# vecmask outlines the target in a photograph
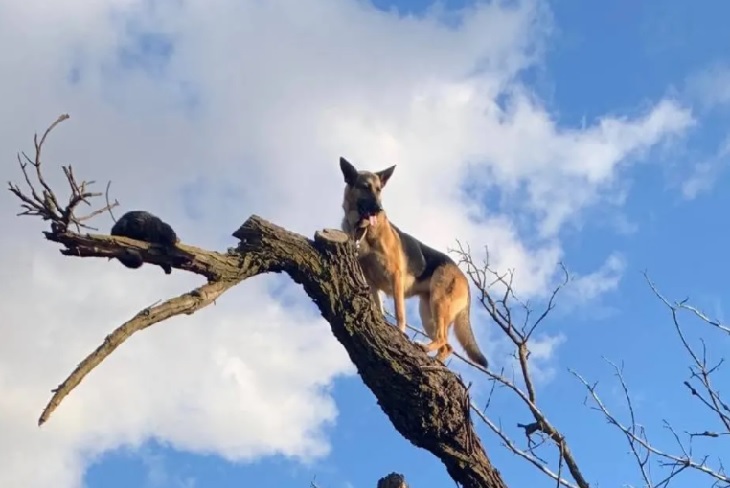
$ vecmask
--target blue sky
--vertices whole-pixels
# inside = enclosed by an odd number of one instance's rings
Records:
[[[574,135],[610,116],[622,122],[640,119],[664,98],[691,112],[693,122],[661,129],[668,134],[614,159],[609,176],[589,192],[579,179],[558,180],[549,164],[522,172],[515,187],[506,173],[528,159],[469,145],[454,158],[500,160],[468,181],[445,170],[449,155],[435,156],[433,168],[399,163],[390,192],[405,194],[422,167],[424,186],[469,190],[480,211],[510,221],[514,233],[499,235],[494,221],[454,222],[450,235],[429,234],[423,239],[445,249],[457,237],[468,238],[472,247],[497,246],[498,264],[528,270],[522,279],[538,302],[555,277],[554,250],[573,274],[585,278],[580,287],[567,291],[539,340],[559,339],[539,367],[548,376],[539,384],[539,406],[565,435],[586,477],[596,486],[640,486],[640,477],[623,438],[583,403],[585,390],[568,371],[568,367],[599,383],[601,396],[623,416],[618,386],[602,356],[623,364],[638,415],[662,448],[677,450],[660,425],[663,418],[690,432],[717,428],[690,399],[682,385],[689,362],[672,330],[669,312],[653,297],[640,272],[646,270],[669,299],[687,298],[714,317],[724,319],[727,234],[722,223],[730,198],[722,190],[728,184],[727,150],[730,97],[720,81],[730,79],[729,39],[726,28],[730,5],[716,0],[692,6],[687,2],[584,2],[546,1],[539,22],[526,28],[539,48],[535,60],[475,85],[473,104],[482,107],[478,94],[492,91],[491,79],[539,101],[555,132]],[[287,53],[287,44],[241,13],[240,27],[229,8],[216,53],[196,44],[194,15],[165,17],[175,2],[146,2],[97,14],[119,28],[101,37],[101,48],[79,33],[57,65],[48,60],[61,86],[40,110],[19,83],[15,110],[32,112],[17,128],[4,130],[0,139],[15,149],[62,110],[86,121],[58,136],[61,156],[79,158],[85,134],[106,120],[92,139],[112,155],[118,151],[128,161],[150,160],[147,177],[162,181],[159,195],[139,187],[119,163],[85,163],[97,181],[113,177],[119,198],[170,213],[179,208],[180,229],[199,245],[230,247],[229,233],[250,213],[258,213],[299,232],[337,225],[337,210],[318,220],[311,216],[340,197],[340,185],[309,210],[291,195],[310,196],[301,184],[342,185],[335,161],[306,169],[320,153],[306,151],[309,144],[328,155],[352,150],[354,160],[376,166],[381,154],[417,158],[420,150],[393,149],[401,139],[427,137],[398,125],[418,125],[397,108],[392,118],[385,111],[415,78],[447,79],[458,100],[461,79],[474,64],[470,58],[452,62],[435,40],[422,60],[407,58],[427,38],[421,25],[431,1],[348,1],[350,28],[338,32],[343,45],[382,40],[365,29],[404,27],[413,36],[396,45],[407,81],[387,77],[397,67],[366,53],[360,61],[374,63],[371,91],[351,80],[367,78],[370,70],[348,57],[349,78],[322,89],[338,96],[323,120],[341,120],[317,139],[295,129],[309,120],[293,112],[321,104],[329,94],[303,87],[327,83],[326,75]],[[328,344],[321,352],[302,338],[286,354],[306,350],[305,362],[272,374],[321,368],[321,382],[309,377],[293,395],[326,410],[330,395],[337,412],[308,420],[291,445],[236,444],[225,436],[226,422],[239,412],[253,424],[231,424],[232,438],[258,422],[244,400],[210,396],[210,402],[230,401],[216,425],[212,415],[188,418],[200,428],[164,425],[167,410],[144,406],[128,435],[110,428],[84,432],[72,419],[91,417],[105,398],[102,384],[119,382],[141,393],[145,372],[126,375],[124,365],[141,355],[159,368],[151,375],[182,399],[186,382],[169,377],[185,363],[152,362],[157,346],[172,340],[173,324],[154,333],[146,350],[141,336],[125,346],[119,361],[87,381],[66,421],[61,408],[49,424],[70,422],[78,432],[62,454],[81,452],[77,476],[85,487],[203,488],[244,486],[305,487],[314,479],[320,488],[367,488],[392,470],[404,473],[414,488],[453,485],[437,458],[410,445],[395,431],[357,375],[339,363],[342,353],[299,290],[282,278],[265,277],[263,291],[248,283],[223,305],[226,314],[248,293],[297,307],[297,315],[268,311],[278,321],[302,316],[302,328]],[[120,319],[148,298],[140,293],[129,307],[96,311],[95,335],[83,336],[66,357],[37,374],[43,380],[28,396],[43,401],[49,387]],[[508,452],[484,425],[476,424],[491,459],[510,486],[555,486],[532,467]],[[324,0],[297,17],[277,1],[269,14],[289,18],[288,33],[302,46],[320,46],[315,15],[335,6]],[[468,207],[436,206],[425,221],[405,196],[392,196],[394,212],[410,231],[422,237],[433,223]],[[462,39],[445,38],[465,52],[483,41],[488,62],[502,55],[487,39],[502,36],[520,48],[521,29],[498,31],[473,26]],[[514,424],[531,420],[523,407],[502,390],[488,412],[522,443]],[[140,286],[152,297],[160,294],[156,272],[134,276],[112,269],[126,280],[118,289]],[[554,230],[540,232],[551,202],[562,203],[573,205]],[[35,242],[51,256],[39,261],[90,276],[94,274],[76,261],[63,264],[47,243]],[[266,47],[238,45],[225,37],[260,29]],[[483,314],[475,312],[480,344],[500,339]],[[177,143],[182,147],[174,181],[161,162]],[[587,281],[615,256],[603,280],[604,291],[591,295]],[[194,353],[193,321],[173,346]],[[280,346],[257,329],[261,359]],[[248,364],[264,382],[277,383],[260,360]],[[730,454],[720,441],[698,443],[719,458]],[[256,124],[281,127],[276,146],[261,142],[271,136]],[[712,353],[720,358],[724,339],[707,330]],[[711,486],[707,479],[689,475],[674,486]],[[449,143],[459,137],[438,125],[433,134]],[[495,98],[503,110],[519,100],[501,92]],[[547,197],[533,197],[543,178],[551,181]],[[211,339],[211,352],[226,346],[226,335]],[[309,428],[318,443],[329,444],[329,453],[310,446]],[[163,290],[190,286],[193,278],[181,278]],[[441,4],[449,12],[472,2],[448,1]],[[488,138],[479,128],[464,125],[466,135]],[[184,64],[181,52],[194,59],[210,59],[210,63]],[[489,388],[484,377],[465,372],[469,380]],[[231,80],[231,91],[213,89],[223,78]],[[283,85],[290,72],[302,92]],[[286,201],[287,205],[255,206],[266,199]],[[253,91],[243,104],[230,95]],[[281,186],[261,188],[269,178],[282,181]],[[430,141],[424,152],[438,152],[439,142]],[[64,20],[80,33],[84,21]],[[213,323],[215,315],[204,315],[196,325]],[[392,17],[370,15],[373,5]],[[243,65],[222,62],[240,54]],[[275,109],[261,109],[268,99],[277,101]],[[45,284],[34,266],[37,289]],[[555,469],[555,451],[544,454]],[[90,448],[94,435],[105,448]],[[490,354],[504,353],[497,345],[489,345]],[[139,276],[149,277],[149,284],[136,285]],[[473,112],[453,123],[466,125]],[[301,161],[276,165],[294,155]],[[40,239],[26,226],[27,239]],[[275,398],[286,400],[284,385]],[[258,70],[274,75],[268,82]],[[320,21],[337,29],[329,17]],[[245,121],[243,111],[257,116]]]

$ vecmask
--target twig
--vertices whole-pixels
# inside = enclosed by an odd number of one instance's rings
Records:
[[[111,179],[107,184],[105,192],[105,195],[106,207],[114,223],[115,222],[116,224],[117,220],[112,212],[112,208],[119,205],[119,202],[115,199],[113,206],[110,202],[109,197],[109,192],[111,184]]]
[[[708,368],[706,356],[706,349],[703,341],[703,349],[702,360],[689,343],[680,325],[677,310],[684,309],[691,311],[695,316],[719,329],[724,331],[724,327],[719,322],[710,320],[706,315],[695,308],[686,304],[686,300],[673,305],[660,293],[655,285],[649,278],[645,271],[644,276],[652,291],[659,300],[669,308],[675,330],[683,346],[693,361],[695,369],[690,368],[692,378],[698,379],[710,400],[705,398],[686,380],[684,384],[697,399],[717,415],[718,419],[722,422],[726,432],[730,432],[730,408],[721,398],[719,393],[712,385],[710,377],[724,361],[722,360],[714,367]]]
[[[559,484],[568,488],[579,488],[579,485],[574,484],[555,473],[544,463],[537,459],[535,455],[521,449],[517,447],[513,441],[483,413],[480,410],[477,406],[472,404],[472,409],[477,415],[502,441],[507,448],[515,454],[524,459],[534,466],[539,470],[552,479],[557,481]]]
[[[585,387],[600,410],[608,422],[618,428],[625,436],[630,444],[634,442],[653,454],[670,461],[670,465],[679,467],[683,466],[694,469],[708,475],[717,480],[726,483],[730,483],[730,478],[706,466],[704,462],[699,463],[686,456],[682,457],[667,453],[653,446],[646,440],[642,437],[633,433],[631,428],[624,425],[609,411],[599,396],[596,390],[596,385],[591,385],[579,374],[573,370],[569,370]]]
[[[20,187],[8,181],[9,190],[21,200],[21,206],[23,210],[18,215],[40,216],[44,221],[51,221],[51,230],[55,233],[62,233],[67,232],[69,225],[73,224],[79,233],[82,228],[98,230],[83,223],[98,215],[119,205],[118,200],[110,204],[108,193],[110,182],[107,186],[107,205],[81,217],[75,215],[76,208],[82,202],[90,206],[90,199],[103,194],[92,192],[86,188],[95,182],[89,181],[76,182],[71,165],[61,167],[71,190],[71,194],[66,205],[62,207],[57,197],[43,176],[41,156],[47,137],[56,126],[70,117],[65,113],[48,127],[39,141],[36,133],[34,137],[35,156],[31,159],[25,152],[21,152],[23,158],[18,154],[17,159],[25,180],[30,192],[30,196],[24,194]],[[42,192],[37,190],[28,173],[28,165],[32,165],[35,169],[35,175]]]

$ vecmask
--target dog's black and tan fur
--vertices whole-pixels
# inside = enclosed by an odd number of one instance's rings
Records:
[[[344,158],[340,158],[340,166],[346,185],[344,193],[342,229],[359,242],[358,255],[359,262],[376,304],[383,310],[379,290],[394,298],[397,325],[402,332],[406,331],[405,299],[416,296],[420,299],[419,310],[424,330],[431,339],[431,343],[422,345],[426,352],[438,351],[437,358],[443,362],[454,351],[447,338],[449,325],[454,324],[455,335],[471,360],[485,367],[489,364],[477,345],[470,323],[470,291],[467,278],[452,259],[445,254],[429,247],[410,235],[401,231],[389,221],[381,202],[381,192],[394,172],[395,166],[377,172],[359,171]]]

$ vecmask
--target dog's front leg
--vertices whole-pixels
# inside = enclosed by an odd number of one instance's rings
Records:
[[[398,327],[402,333],[406,333],[405,295],[405,291],[403,287],[403,279],[401,270],[396,270],[393,276],[393,284],[392,282],[394,300],[396,321]]]

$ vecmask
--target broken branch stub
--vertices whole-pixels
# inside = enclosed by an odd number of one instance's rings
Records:
[[[391,473],[386,476],[380,479],[377,484],[377,488],[409,488],[404,476],[400,474],[396,473]]]

